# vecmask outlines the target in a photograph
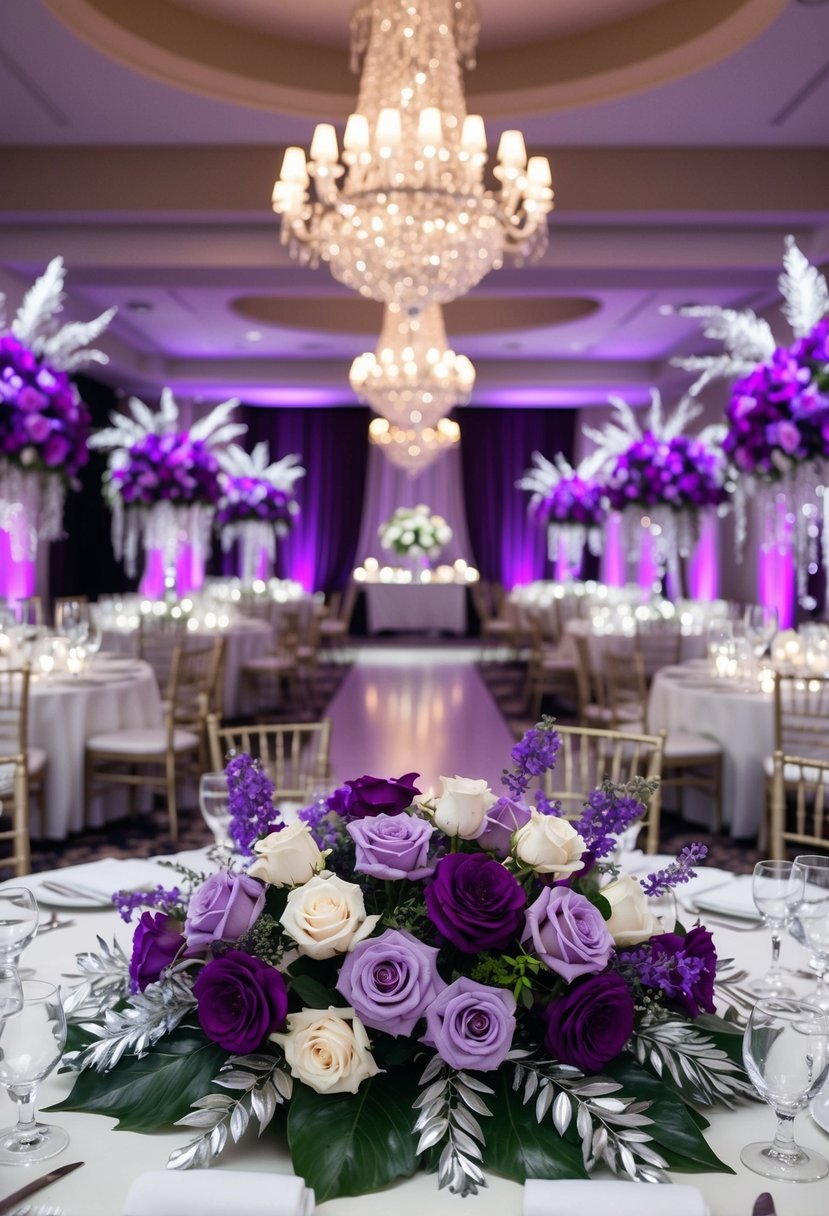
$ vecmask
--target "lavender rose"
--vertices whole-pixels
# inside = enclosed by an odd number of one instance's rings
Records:
[[[257,958],[240,951],[233,951],[206,964],[199,974],[193,986],[199,1021],[208,1038],[233,1053],[249,1053],[260,1047],[268,1034],[279,1029],[285,1022],[288,1003],[285,982],[280,972]]]
[[[208,946],[217,941],[236,941],[251,928],[262,912],[265,902],[264,886],[258,881],[245,875],[222,871],[212,875],[194,893],[190,901],[188,916],[184,927],[189,948]]]
[[[425,889],[425,899],[429,918],[447,940],[466,953],[505,949],[518,935],[523,924],[526,896],[518,881],[498,862],[481,853],[473,854],[456,853],[443,857],[437,865],[433,880]]]
[[[424,820],[402,813],[391,815],[383,813],[375,816],[356,820],[347,824],[347,831],[356,844],[355,870],[383,880],[403,879],[418,880],[430,876],[435,866],[427,864],[428,845],[435,827]]]
[[[527,947],[548,967],[569,982],[587,974],[594,974],[604,969],[614,947],[613,939],[599,910],[583,896],[566,887],[554,887],[545,889],[527,911],[522,944]]]
[[[648,944],[654,962],[668,961],[669,967],[660,969],[660,987],[670,1002],[692,1019],[704,1012],[714,1013],[714,983],[718,958],[711,933],[702,926],[695,926],[684,937],[674,933],[662,934],[652,938]]]
[[[547,1027],[543,1043],[550,1053],[563,1063],[574,1065],[587,1073],[596,1072],[619,1054],[633,1031],[634,1009],[632,996],[623,979],[615,973],[604,972],[578,982],[562,996],[553,1000],[547,1008]]]
[[[129,967],[130,978],[140,990],[159,979],[162,971],[171,964],[184,945],[180,922],[161,912],[154,913],[145,911],[137,923],[133,939],[133,949]]]
[[[343,962],[336,985],[365,1025],[394,1036],[408,1036],[434,999],[447,986],[438,974],[436,963],[438,950],[424,944],[408,932],[389,929],[379,937],[359,943]]]
[[[348,820],[362,819],[380,814],[395,815],[407,810],[421,792],[414,784],[418,777],[417,773],[412,772],[395,779],[391,778],[385,779],[365,775],[353,781],[348,781],[328,798],[329,807]]]
[[[527,806],[506,797],[501,797],[487,812],[483,831],[476,839],[481,848],[495,853],[501,858],[506,858],[510,852],[512,835],[518,829],[528,822],[531,816],[531,810]]]
[[[466,977],[461,977],[440,993],[427,1010],[427,1030],[422,1041],[436,1049],[441,1058],[452,1068],[485,1071],[497,1069],[504,1061],[510,1050],[516,1025],[514,997],[509,991],[480,984]]]

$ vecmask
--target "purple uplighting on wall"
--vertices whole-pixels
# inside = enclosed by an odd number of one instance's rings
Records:
[[[701,515],[699,541],[689,562],[689,591],[692,598],[707,602],[713,601],[719,594],[719,565],[718,522],[716,516],[711,512],[706,512]]]
[[[623,551],[621,540],[621,519],[617,513],[611,512],[608,517],[604,526],[604,535],[600,574],[601,581],[609,586],[620,587],[625,585],[626,579],[626,557]]]
[[[643,527],[641,530],[637,578],[638,585],[650,594],[660,577],[660,572],[653,554],[653,539],[649,530]]]
[[[793,522],[789,516],[785,500],[782,496],[770,508],[764,524],[764,538],[759,548],[757,561],[758,597],[760,603],[777,609],[780,629],[792,628],[795,624],[796,577],[794,549],[792,541]]]
[[[13,601],[27,598],[35,594],[36,582],[36,561],[16,560],[12,557],[10,535],[6,530],[0,530],[0,598]]]

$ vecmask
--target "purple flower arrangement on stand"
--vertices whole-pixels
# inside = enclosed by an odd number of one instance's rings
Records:
[[[276,539],[288,534],[299,512],[294,483],[306,473],[298,463],[300,456],[293,454],[269,464],[269,446],[264,442],[256,445],[250,454],[235,444],[229,447],[224,458],[225,469],[221,479],[221,495],[215,519],[215,525],[220,535],[223,549],[227,551],[238,541],[240,545],[240,575],[244,584],[250,585],[256,577],[264,577],[259,567],[263,557],[272,567],[276,554]]]
[[[29,290],[9,330],[0,335],[0,527],[10,533],[13,561],[33,560],[38,540],[52,541],[61,537],[64,497],[88,459],[87,444],[90,416],[70,379],[70,374],[87,362],[107,363],[107,357],[88,345],[104,332],[115,313],[113,308],[87,324],[69,323],[59,326],[56,319],[63,306],[64,264],[58,256]],[[4,300],[0,295],[0,328]]]
[[[573,469],[560,452],[551,463],[539,451],[532,454],[534,467],[527,470],[517,486],[532,493],[528,509],[531,517],[546,525],[548,530],[548,558],[553,562],[563,558],[569,571],[575,575],[580,567],[585,546],[595,557],[602,553],[603,528],[607,515],[604,486],[595,478],[596,462],[592,460],[582,462],[578,469]]]
[[[643,880],[621,873],[614,859],[619,836],[644,814],[655,783],[602,784],[573,822],[532,787],[556,761],[560,738],[547,718],[515,745],[500,798],[482,780],[443,777],[439,796],[420,794],[416,774],[352,779],[285,823],[266,774],[249,755],[234,755],[227,768],[236,858],[206,878],[182,867],[176,888],[113,896],[125,920],[142,908],[129,958],[115,949],[78,956],[81,982],[65,1001],[78,1030],[65,1063],[79,1074],[63,1108],[105,1113],[143,1131],[175,1123],[196,1133],[169,1161],[171,1168],[205,1167],[251,1124],[264,1128],[281,1107],[294,1168],[321,1201],[373,1191],[422,1169],[437,1171],[438,1184],[467,1195],[486,1185],[485,1169],[523,1182],[528,1177],[586,1177],[599,1165],[638,1180],[667,1181],[667,1168],[726,1170],[706,1144],[694,1106],[732,1103],[751,1092],[740,1063],[741,1035],[733,1023],[714,1017],[715,948],[705,927],[660,922],[654,901],[691,877],[706,848],[693,845]],[[159,1069],[159,1087],[146,1082]]]

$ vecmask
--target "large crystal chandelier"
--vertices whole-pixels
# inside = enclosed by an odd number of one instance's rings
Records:
[[[527,256],[545,247],[547,214],[552,206],[550,167],[546,157],[527,158],[522,133],[508,130],[501,137],[493,173],[500,186],[495,192],[484,187],[487,146],[482,117],[466,113],[460,66],[473,67],[479,22],[475,0],[364,0],[351,19],[352,68],[362,68],[357,111],[347,118],[341,156],[334,127],[323,122],[315,128],[308,160],[300,147],[288,147],[273,193],[273,208],[283,216],[282,239],[303,262],[327,261],[335,278],[364,296],[407,309],[448,302],[468,292],[509,253]]]
[[[400,309],[396,304],[384,308],[383,325],[375,353],[366,352],[356,357],[350,371],[350,384],[355,393],[384,419],[405,429],[432,427],[456,405],[468,402],[475,380],[475,370],[470,360],[448,348],[441,305],[430,305],[421,311]]]
[[[460,428],[456,422],[447,418],[440,418],[434,426],[418,427],[400,427],[382,418],[376,418],[369,424],[369,440],[381,450],[391,463],[402,469],[411,477],[416,477],[445,452],[458,445],[460,438]]]

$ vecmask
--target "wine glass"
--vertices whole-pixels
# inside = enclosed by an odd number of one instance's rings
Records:
[[[20,975],[16,968],[10,965],[0,964],[0,1036],[2,1032],[2,1023],[5,1018],[20,1011],[23,1003],[23,996]]]
[[[60,1061],[66,1041],[66,1020],[59,989],[50,983],[38,980],[23,980],[22,985],[22,1004],[20,1009],[3,1020],[0,1032],[0,1083],[18,1106],[18,1120],[14,1127],[0,1130],[0,1165],[26,1165],[51,1158],[67,1148],[69,1137],[62,1128],[37,1122],[35,1108],[36,1087]]]
[[[73,645],[79,645],[85,641],[89,627],[87,605],[78,600],[66,600],[57,605],[55,616],[55,626],[58,633],[67,638]]]
[[[745,633],[756,659],[762,658],[778,630],[778,613],[776,607],[768,605],[756,604],[750,604],[745,608],[744,619]]]
[[[747,1145],[740,1153],[742,1163],[757,1174],[780,1180],[807,1182],[817,1180],[829,1174],[829,1163],[820,1154],[800,1148],[794,1140],[793,1125],[796,1114],[819,1092],[829,1072],[829,1019],[824,1011],[809,1004],[780,997],[759,999],[750,1016],[743,1038],[743,1058],[749,1077],[760,1095],[773,1109],[777,1117],[777,1128],[773,1143],[758,1142]]]
[[[802,874],[804,885],[802,899],[797,911],[797,917],[806,944],[821,965],[815,990],[809,997],[809,1002],[829,1012],[829,989],[826,982],[826,976],[829,969],[829,856],[815,855],[800,855],[795,858],[794,868]]]
[[[0,887],[0,965],[9,965],[16,967],[22,951],[34,937],[37,931],[39,916],[37,903],[32,893],[27,887]]]
[[[227,778],[224,772],[209,772],[201,775],[199,789],[199,803],[202,816],[213,834],[222,861],[227,861],[233,850],[233,843],[228,832],[231,820]]]
[[[754,902],[765,924],[771,929],[772,955],[771,967],[765,976],[749,985],[750,991],[758,996],[792,996],[795,992],[786,981],[779,960],[781,941],[781,931],[790,924],[803,898],[804,881],[802,872],[794,867],[792,862],[781,860],[765,860],[757,863],[753,870],[752,893]]]

